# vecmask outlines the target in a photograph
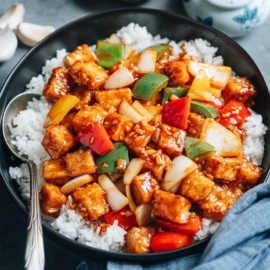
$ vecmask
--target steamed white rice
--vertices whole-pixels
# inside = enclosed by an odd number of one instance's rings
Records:
[[[9,127],[14,138],[13,142],[18,148],[21,154],[26,154],[38,167],[38,176],[40,189],[44,185],[44,181],[42,177],[42,162],[50,158],[40,143],[44,136],[43,124],[50,107],[44,97],[39,100],[35,100],[29,103],[25,111],[20,112],[18,116],[14,118],[13,127]],[[77,212],[68,208],[72,199],[70,196],[67,204],[63,205],[59,217],[55,219],[49,218],[44,216],[44,220],[53,228],[62,234],[81,243],[94,247],[106,250],[121,252],[124,247],[124,237],[127,232],[115,224],[108,229],[106,234],[100,236],[99,231],[94,232],[93,227],[94,225],[84,220]],[[206,63],[223,64],[223,58],[220,56],[216,56],[217,48],[211,46],[210,42],[200,39],[177,42],[158,36],[153,36],[147,31],[146,27],[142,27],[137,24],[132,23],[118,30],[116,34],[119,38],[123,39],[125,43],[139,51],[154,44],[161,43],[168,43],[173,47],[174,51],[173,57],[177,57],[182,51],[179,46],[184,44],[186,52],[191,55]],[[264,150],[264,135],[267,129],[263,124],[261,116],[251,110],[251,115],[247,120],[245,127],[247,135],[243,145],[243,150],[249,160],[256,165],[260,165],[262,161]],[[67,53],[65,49],[56,51],[56,57],[46,61],[41,74],[32,78],[26,87],[26,91],[42,94],[43,89],[51,74],[53,68],[63,65],[63,58]],[[25,163],[18,167],[11,167],[9,171],[11,178],[16,180],[23,198],[28,202],[30,195],[29,172]],[[219,224],[203,217],[203,228],[196,234],[196,239],[199,240],[204,238],[215,231]]]

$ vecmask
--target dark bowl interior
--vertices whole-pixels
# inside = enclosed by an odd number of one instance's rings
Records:
[[[248,77],[255,85],[258,91],[258,95],[254,109],[263,116],[263,121],[266,126],[269,126],[270,114],[270,102],[268,90],[264,80],[260,72],[254,62],[250,57],[241,47],[228,37],[217,31],[202,24],[184,17],[169,13],[161,10],[133,8],[134,9],[121,9],[103,12],[87,16],[73,22],[61,28],[45,39],[29,51],[16,66],[9,76],[4,85],[0,97],[0,112],[2,120],[4,110],[8,102],[16,95],[24,91],[26,84],[30,81],[31,77],[36,76],[41,73],[41,69],[47,59],[54,57],[57,49],[66,48],[68,52],[72,50],[81,43],[93,44],[99,39],[103,39],[107,37],[112,33],[131,22],[134,22],[147,27],[148,31],[154,35],[160,34],[163,37],[178,41],[185,39],[186,40],[201,38],[208,40],[215,46],[219,48],[218,55],[222,55],[225,60],[225,64],[231,66],[238,75]],[[136,255],[132,254],[123,254],[112,252],[103,251],[80,244],[61,235],[43,223],[44,234],[53,241],[73,252],[95,260],[111,260],[132,261],[148,263],[158,262],[193,253],[206,244],[209,238],[186,248],[170,252],[159,254]],[[25,204],[22,200],[15,181],[11,181],[8,171],[9,166],[16,166],[21,162],[14,157],[8,149],[1,133],[0,146],[0,154],[1,176],[5,183],[15,202],[24,213],[28,212]],[[270,147],[270,137],[268,132],[265,137],[265,153],[262,166],[263,170],[263,175],[259,181],[264,182],[269,170],[270,158],[269,151]]]

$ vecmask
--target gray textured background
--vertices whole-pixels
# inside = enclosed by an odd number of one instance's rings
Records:
[[[118,0],[21,0],[19,2],[24,4],[26,11],[24,21],[34,23],[46,25],[51,25],[58,28],[72,21],[90,13],[114,8],[127,7],[132,6],[123,3]],[[26,230],[26,218],[19,210],[6,190],[0,178],[0,270],[15,270],[23,269],[23,264]],[[256,30],[247,36],[241,38],[235,39],[251,56],[261,71],[268,86],[270,85],[270,72],[269,68],[270,60],[270,41],[269,37],[270,19],[266,23]],[[45,238],[46,265],[46,269],[50,270],[54,269],[61,270],[73,270],[84,259],[69,252],[54,244],[49,240]],[[149,0],[140,5],[132,5],[136,7],[140,6],[171,11],[180,14],[185,14],[181,0]],[[10,72],[16,64],[30,48],[19,43],[18,49],[12,59],[4,63],[0,64],[0,89]],[[17,1],[9,0],[1,0],[0,7],[0,16],[11,6]],[[92,269],[106,269],[104,264],[93,264]]]

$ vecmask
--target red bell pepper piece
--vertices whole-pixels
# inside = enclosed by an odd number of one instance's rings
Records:
[[[230,100],[220,112],[220,118],[219,123],[224,126],[227,127],[231,124],[237,126],[238,126],[245,122],[246,118],[251,115],[251,114],[243,103],[235,100]]]
[[[189,96],[185,96],[187,97],[180,98],[176,100],[168,102],[163,105],[162,116],[162,122],[165,124],[184,130],[188,127],[188,118],[190,111],[190,106],[191,100]]]
[[[202,225],[202,221],[200,217],[196,215],[195,216],[189,219],[187,223],[178,223],[161,219],[157,220],[156,219],[156,224],[161,227],[170,231],[180,232],[181,233],[194,234],[198,232],[201,229]]]
[[[189,234],[185,234],[176,232],[159,232],[155,234],[154,234],[151,240],[150,245],[150,249],[154,252],[164,252],[173,250],[185,247],[193,243],[193,236]]]
[[[104,215],[103,217],[106,223],[112,225],[116,219],[117,221],[118,219],[118,226],[122,227],[123,229],[127,231],[133,227],[138,226],[137,223],[135,214],[131,211],[129,206],[127,204],[126,206],[121,209],[122,210],[114,211],[110,212]]]
[[[81,131],[77,134],[76,139],[78,141],[87,147],[88,147],[95,153],[101,156],[114,149],[114,146],[111,140],[104,127],[101,123],[97,122],[94,122],[86,127]]]

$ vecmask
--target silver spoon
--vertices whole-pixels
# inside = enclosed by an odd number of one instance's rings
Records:
[[[37,170],[36,165],[25,156],[18,155],[18,150],[16,146],[11,143],[12,140],[10,131],[8,127],[8,123],[12,125],[13,118],[22,110],[26,109],[28,101],[32,101],[34,98],[39,99],[41,95],[29,92],[25,92],[16,96],[10,101],[5,110],[2,123],[2,130],[3,136],[11,152],[27,164],[29,168],[30,174],[30,202],[28,218],[27,238],[26,242],[25,261],[25,269],[30,270],[40,270],[44,269],[44,261],[45,263],[43,236],[39,200],[38,187]]]

